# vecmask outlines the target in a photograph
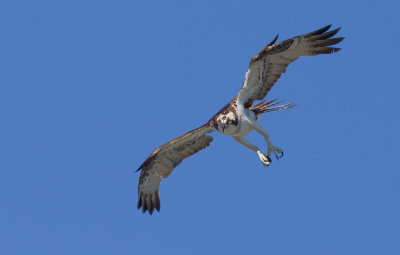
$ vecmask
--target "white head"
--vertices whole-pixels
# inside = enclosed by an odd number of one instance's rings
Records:
[[[238,121],[237,116],[232,112],[226,112],[228,113],[223,113],[219,115],[216,119],[215,127],[216,127],[218,131],[224,134],[231,134],[235,133],[237,129]]]

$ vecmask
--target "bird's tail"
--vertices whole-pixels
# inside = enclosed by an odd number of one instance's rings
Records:
[[[291,103],[280,105],[278,105],[284,101],[277,101],[277,99],[273,99],[275,100],[267,101],[263,101],[249,108],[249,109],[254,111],[257,117],[257,118],[263,114],[263,113],[268,112],[278,111],[291,108],[297,105],[298,104]]]

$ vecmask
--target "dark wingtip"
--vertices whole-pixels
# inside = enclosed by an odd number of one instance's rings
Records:
[[[318,35],[317,34],[315,39],[321,40],[330,38],[335,35],[340,31],[341,27],[338,28]]]
[[[312,32],[308,34],[305,35],[307,36],[311,36],[323,33],[330,29],[330,27],[333,25],[329,24],[331,25],[328,25],[324,27]]]
[[[341,48],[325,47],[322,48],[314,51],[312,52],[315,54],[331,54],[337,52],[341,50]]]
[[[155,208],[159,213],[160,209],[160,199],[157,191],[156,195]]]
[[[327,25],[324,27],[318,30],[323,30],[323,32],[324,32],[330,29],[332,25],[333,24],[328,24],[330,25]]]
[[[142,208],[142,213],[144,213],[148,210],[146,200],[146,196],[148,195],[143,195],[145,196],[141,198],[141,200],[142,204],[141,202]]]
[[[273,40],[269,43],[268,42],[267,46],[271,46],[277,41],[279,34],[277,34]]]
[[[137,205],[137,209],[140,209],[142,205],[142,199],[140,195],[139,196]]]
[[[137,172],[141,169],[143,168],[144,164],[143,162],[135,172]]]
[[[315,47],[325,47],[337,44],[343,41],[344,37],[337,37],[339,38],[335,38],[320,40],[315,40],[315,43],[312,45]]]
[[[160,209],[160,201],[159,196],[157,191],[155,194],[155,200],[149,199],[151,195],[152,194],[139,194],[137,209],[143,208],[141,210],[143,214],[146,213],[147,210],[151,216],[152,215],[155,208],[159,213]]]
[[[339,38],[335,38],[337,39],[337,43],[338,43],[344,40],[345,37],[337,37]]]

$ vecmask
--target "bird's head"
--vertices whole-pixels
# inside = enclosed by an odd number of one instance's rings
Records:
[[[238,122],[237,116],[231,112],[226,112],[228,113],[223,113],[219,115],[216,119],[216,121],[215,125],[218,131],[224,134],[234,134],[237,128]]]

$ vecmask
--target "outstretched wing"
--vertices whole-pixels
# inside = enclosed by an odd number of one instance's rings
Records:
[[[277,38],[277,36],[270,43],[251,59],[248,70],[246,74],[244,83],[238,94],[238,102],[248,108],[251,106],[254,100],[262,100],[267,94],[271,88],[277,81],[290,63],[296,60],[301,56],[311,56],[321,54],[328,54],[336,52],[340,50],[340,48],[329,47],[338,43],[344,39],[343,37],[337,38],[330,38],[333,36],[340,30],[340,27],[331,31],[327,31],[331,28],[331,24],[316,31],[274,44]]]
[[[137,207],[138,209],[142,208],[143,213],[148,210],[151,215],[155,208],[158,212],[160,209],[160,201],[158,193],[161,180],[161,177],[166,178],[170,175],[174,168],[182,162],[186,158],[207,147],[213,139],[210,135],[204,135],[215,130],[207,124],[204,125],[181,136],[168,142],[160,147],[154,150],[141,166],[139,167],[137,171],[142,170],[139,180],[138,193],[138,202]]]

